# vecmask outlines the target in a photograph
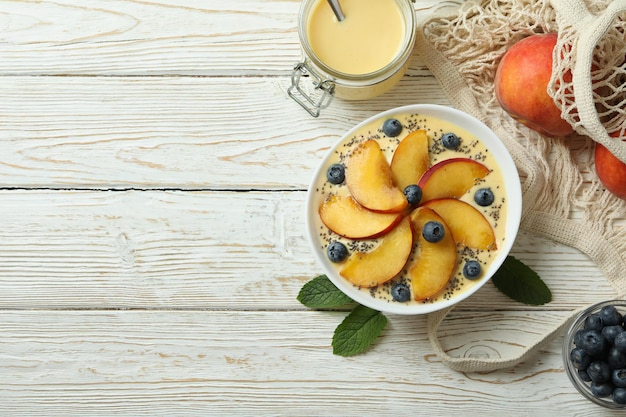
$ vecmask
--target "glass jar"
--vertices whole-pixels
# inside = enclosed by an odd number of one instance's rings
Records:
[[[572,357],[572,352],[577,346],[576,341],[578,332],[585,330],[585,321],[590,315],[600,313],[603,307],[607,307],[614,306],[621,315],[626,318],[626,300],[610,300],[593,305],[583,311],[576,316],[566,333],[563,346],[562,353],[563,362],[565,370],[570,380],[576,389],[587,399],[597,404],[610,409],[626,409],[626,405],[615,401],[612,397],[613,393],[609,393],[605,395],[594,395],[588,375],[582,375],[574,364]],[[591,361],[597,361],[606,362],[606,355],[611,346],[610,342],[605,342],[606,346],[602,355],[591,359]],[[623,329],[625,326],[622,319],[620,325]],[[610,376],[608,383],[612,384]],[[583,343],[579,338],[578,344]],[[611,367],[611,374],[615,370]],[[585,369],[581,370],[586,373]],[[620,367],[618,370],[624,369]]]
[[[376,0],[376,7],[395,6],[394,10],[389,10],[390,15],[402,28],[391,23],[383,17],[387,10],[377,10],[381,22],[377,25],[372,25],[361,18],[363,9],[374,13],[368,5],[358,0],[343,0],[345,20],[341,21],[325,19],[320,27],[318,17],[321,7],[328,7],[322,13],[328,13],[331,9],[326,0],[303,0],[300,10],[298,24],[298,32],[304,58],[294,66],[291,77],[291,85],[287,93],[314,117],[319,116],[321,109],[328,107],[334,97],[346,100],[365,100],[382,94],[394,86],[405,74],[412,54],[416,35],[416,21],[413,0]],[[368,41],[356,48],[354,54],[346,61],[357,65],[364,65],[365,70],[338,68],[337,63],[329,64],[329,58],[322,58],[320,46],[312,45],[312,38],[323,32],[339,29],[331,25],[353,25],[339,28],[340,35],[325,45],[326,52],[339,52],[344,43],[348,45],[361,42],[360,31],[365,29],[367,34],[375,34],[378,27],[382,31],[403,29],[403,35],[399,37],[396,46],[392,40],[389,46],[369,48]],[[377,67],[367,68],[368,57],[360,55],[358,50],[369,52],[380,51],[374,55],[384,56],[391,54],[388,60]],[[304,79],[311,79],[308,88],[304,83]],[[362,7],[359,11],[354,11],[354,7]],[[340,41],[344,36],[348,39],[344,42]],[[365,19],[372,19],[371,15]]]

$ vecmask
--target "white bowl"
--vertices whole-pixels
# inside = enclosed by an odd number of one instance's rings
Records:
[[[450,107],[426,104],[417,104],[391,109],[373,116],[359,124],[345,134],[329,151],[315,172],[308,191],[306,206],[307,233],[314,253],[325,274],[340,290],[357,302],[376,310],[390,313],[411,315],[428,313],[449,307],[467,298],[477,291],[489,280],[502,264],[509,253],[517,235],[521,218],[521,189],[519,176],[513,160],[503,143],[486,125],[472,116]],[[383,120],[399,113],[410,113],[434,117],[453,123],[481,140],[498,162],[504,181],[507,210],[505,229],[506,239],[500,242],[495,257],[480,279],[469,288],[447,299],[418,303],[409,303],[391,302],[378,299],[359,289],[341,276],[328,259],[319,238],[320,227],[324,227],[320,220],[318,210],[325,197],[315,190],[321,176],[325,177],[329,161],[339,147],[364,126],[380,120],[381,124]]]

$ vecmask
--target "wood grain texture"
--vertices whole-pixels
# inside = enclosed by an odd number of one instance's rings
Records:
[[[563,376],[558,339],[535,360],[506,372],[466,375],[451,371],[430,354],[423,317],[392,317],[383,337],[367,354],[349,358],[333,356],[329,344],[333,329],[343,317],[343,313],[272,312],[182,311],[53,311],[45,312],[14,311],[0,313],[0,333],[4,336],[0,351],[0,372],[2,376],[0,412],[6,415],[147,415],[155,412],[160,415],[273,415],[277,416],[310,415],[404,415],[410,409],[418,414],[435,409],[439,415],[555,415],[584,416],[597,411],[596,406],[584,401]],[[491,340],[468,350],[468,355],[486,351],[492,354],[518,348],[529,328],[540,325],[547,317],[546,313],[531,315],[518,313],[501,320],[504,329],[513,329],[518,335],[503,341]],[[459,338],[459,327],[447,339],[468,346],[466,338]]]
[[[0,36],[0,74],[17,75],[175,75],[212,76],[288,75],[302,55],[297,30],[300,0],[162,0],[150,1],[110,0],[94,3],[86,0],[32,1],[5,1],[0,1],[0,26],[3,30]],[[415,7],[419,16],[427,16],[434,8],[457,6],[463,0],[419,0]]]
[[[233,189],[306,189],[314,170],[328,149],[353,125],[391,106],[405,105],[417,102],[447,104],[434,77],[414,79],[408,78],[386,95],[363,105],[338,101],[332,110],[319,119],[313,119],[287,96],[288,78],[247,78],[97,77],[0,77],[0,95],[4,97],[0,104],[0,180],[4,186],[20,187]]]
[[[4,190],[0,195],[0,308],[105,308],[150,308],[269,309],[304,309],[296,300],[299,289],[308,280],[322,272],[312,254],[305,232],[305,192],[145,191],[98,191]],[[541,308],[551,310],[572,310],[583,304],[611,297],[611,288],[592,262],[576,250],[522,232],[514,247],[513,254],[538,272],[554,292],[555,302]],[[464,309],[527,309],[523,304],[513,303],[490,284],[459,306]]]
[[[541,354],[514,368],[486,374],[462,374],[447,369],[433,353],[425,332],[425,317],[389,316],[388,328],[368,353],[347,359],[332,354],[331,335],[348,311],[321,312],[309,310],[295,300],[301,285],[321,272],[309,248],[304,225],[306,188],[321,158],[346,130],[369,116],[392,107],[416,103],[450,104],[436,81],[416,53],[402,82],[383,96],[364,102],[336,101],[315,120],[287,96],[291,69],[301,56],[297,30],[298,0],[89,0],[22,1],[0,0],[0,327],[0,416],[396,416],[400,415],[559,416],[595,416],[601,411],[576,393],[563,371],[558,337]],[[574,308],[612,297],[612,290],[594,264],[579,251],[521,232],[512,253],[538,272],[553,292],[553,302],[534,308],[513,302],[489,284],[459,305],[440,327],[441,342],[451,355],[496,357],[516,353]],[[418,19],[430,16],[438,7],[457,8],[463,0],[416,0]]]

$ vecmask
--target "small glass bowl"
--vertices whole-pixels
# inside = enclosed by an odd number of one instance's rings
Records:
[[[578,374],[578,370],[574,367],[570,359],[570,353],[576,347],[574,343],[575,336],[578,331],[584,328],[586,318],[593,313],[598,313],[604,306],[615,306],[619,313],[626,317],[626,300],[608,300],[610,301],[601,302],[591,306],[578,314],[567,331],[565,335],[562,352],[562,357],[565,370],[570,380],[576,389],[587,399],[597,404],[610,409],[626,409],[626,404],[619,404],[614,402],[610,396],[604,397],[598,397],[593,394],[590,387],[591,382],[586,382],[581,379]]]

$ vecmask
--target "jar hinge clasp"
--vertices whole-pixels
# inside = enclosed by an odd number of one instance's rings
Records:
[[[323,79],[304,62],[300,62],[294,66],[291,76],[291,85],[288,91],[288,95],[298,103],[313,117],[318,117],[322,109],[327,108],[333,98],[335,85],[330,79]],[[301,87],[301,77],[307,74],[311,76],[314,89],[310,94]],[[315,98],[313,93],[319,90],[321,94],[315,94]]]

